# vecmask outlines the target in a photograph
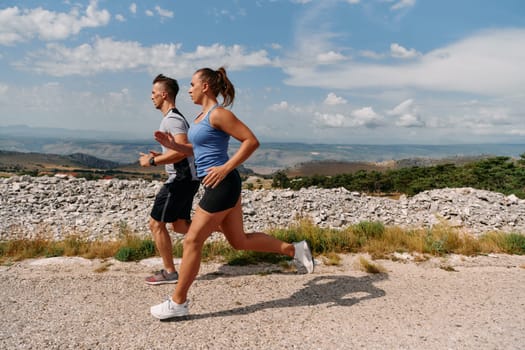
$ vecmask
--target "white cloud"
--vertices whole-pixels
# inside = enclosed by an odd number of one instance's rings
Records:
[[[115,14],[115,19],[120,22],[125,22],[126,19],[125,18],[122,14],[117,14],[116,16]]]
[[[273,65],[273,63],[265,50],[254,51],[250,53],[246,53],[244,47],[240,46],[241,45],[226,46],[218,44],[214,44],[210,46],[198,46],[194,52],[190,53],[184,53],[181,58],[183,58],[183,63],[195,67],[224,65],[232,69],[240,70],[248,67]]]
[[[111,16],[107,10],[97,10],[97,0],[92,0],[87,7],[84,15],[80,15],[80,11],[75,7],[68,13],[59,13],[50,11],[40,8],[21,10],[16,6],[0,10],[0,45],[11,45],[20,42],[28,41],[36,37],[44,41],[63,40],[78,33],[84,28],[104,26],[108,24]]]
[[[383,123],[382,117],[375,112],[372,107],[365,107],[360,109],[352,111],[350,116],[354,117],[354,123],[359,126],[364,126],[372,128],[382,125]]]
[[[392,43],[390,47],[390,50],[392,57],[399,58],[413,58],[419,56],[420,54],[414,49],[407,50],[407,49],[396,43]]]
[[[154,12],[148,9],[149,10],[145,10],[145,14],[149,17],[153,17],[154,16]]]
[[[332,51],[328,51],[330,52],[319,53],[317,56],[317,62],[321,64],[331,64],[340,61],[344,60],[345,58],[342,54]]]
[[[482,32],[452,44],[421,55],[408,63],[398,64],[373,64],[347,60],[327,66],[318,67],[311,62],[289,59],[283,67],[284,72],[290,76],[286,83],[296,86],[314,86],[329,89],[354,89],[371,88],[388,89],[411,88],[433,91],[453,91],[487,95],[502,96],[525,90],[525,71],[522,66],[525,61],[525,29],[501,29]]]
[[[148,91],[143,91],[140,96],[145,98],[139,100],[136,96],[132,96],[129,90],[125,87],[118,88],[112,91],[84,91],[79,84],[74,88],[58,83],[52,82],[27,87],[13,86],[3,98],[0,94],[0,99],[6,119],[2,119],[2,125],[25,124],[37,127],[40,126],[91,130],[95,129],[113,131],[126,132],[143,137],[151,137],[152,124],[151,119],[143,117],[150,115],[156,116],[157,114],[148,98]],[[26,113],[15,113],[23,102]],[[26,98],[26,96],[32,96],[31,100]]]
[[[377,53],[373,51],[369,50],[363,50],[359,52],[359,54],[360,56],[373,59],[381,59],[385,57],[385,55],[380,53]]]
[[[346,117],[342,114],[338,113],[334,114],[315,112],[316,119],[314,121],[315,124],[322,127],[336,128],[343,127],[347,126]]]
[[[26,58],[14,64],[17,68],[55,76],[81,75],[87,76],[104,72],[139,71],[146,71],[152,73],[159,71],[170,71],[180,77],[190,76],[195,69],[205,66],[215,66],[225,65],[228,69],[239,70],[249,67],[266,66],[273,64],[265,50],[246,52],[244,48],[239,45],[227,46],[216,44],[209,46],[198,46],[194,52],[179,52],[182,44],[159,44],[144,48],[140,43],[131,41],[115,41],[110,38],[95,38],[93,44],[84,44],[73,48],[69,48],[55,43],[46,45],[46,49],[29,54]]]
[[[287,101],[281,101],[280,103],[271,105],[268,110],[277,111],[287,110],[289,106]]]
[[[512,116],[510,111],[506,104],[507,103],[499,102],[503,105],[496,105],[488,103],[481,103],[477,102],[460,107],[448,117],[447,121],[448,125],[455,126],[475,132],[492,132],[496,130],[501,130],[522,124],[523,124],[520,114]]]
[[[286,101],[282,101],[278,103],[271,105],[267,108],[269,111],[276,112],[284,112],[296,114],[304,113],[304,109],[300,107],[292,104],[290,104]]]
[[[396,106],[386,114],[393,115],[400,115],[405,113],[414,109],[414,103],[413,99],[407,99]]]
[[[415,5],[416,1],[417,0],[401,0],[390,7],[393,10],[399,10],[405,8],[412,7]]]
[[[377,114],[371,107],[366,107],[355,110],[350,113],[350,116],[346,116],[342,113],[331,113],[315,112],[313,121],[315,125],[328,128],[342,128],[361,127],[374,128],[383,124],[382,117]]]
[[[327,105],[335,105],[346,104],[347,102],[348,101],[343,98],[338,96],[335,94],[336,93],[330,92],[325,99],[323,103]]]
[[[395,107],[391,110],[386,113],[389,115],[394,116],[398,118],[395,123],[398,127],[422,127],[426,125],[421,119],[419,115],[417,107],[412,99],[409,99],[402,102]]]
[[[138,13],[137,12],[137,7],[136,3],[132,3],[129,7],[130,12],[134,14]]]
[[[159,6],[155,6],[155,9],[158,15],[162,18],[172,18],[174,17],[174,13],[175,12],[164,9]]]
[[[305,7],[304,15],[295,22],[297,34],[293,50],[290,57],[291,61],[299,61],[303,65],[330,64],[343,61],[349,58],[345,55],[347,50],[345,47],[335,46],[331,44],[332,40],[339,38],[343,34],[329,31],[330,21],[325,20],[329,15],[331,17],[335,2],[331,1],[314,1],[311,6]]]
[[[111,104],[114,105],[121,105],[130,101],[130,97],[129,90],[130,89],[124,88],[117,92],[109,92],[108,95]]]
[[[403,127],[423,127],[425,124],[420,120],[418,116],[411,114],[407,113],[400,116],[399,117],[395,124],[398,126]]]

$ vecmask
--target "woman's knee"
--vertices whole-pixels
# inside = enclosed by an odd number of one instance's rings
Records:
[[[203,247],[205,239],[203,239],[198,236],[189,234],[190,235],[186,235],[183,241],[183,247],[184,251],[194,250],[199,249],[199,251]]]
[[[231,239],[227,237],[227,239],[230,245],[236,250],[245,250],[247,247],[247,241],[246,237],[235,237],[235,239]]]

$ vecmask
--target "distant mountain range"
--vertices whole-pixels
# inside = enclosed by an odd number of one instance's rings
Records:
[[[384,162],[394,160],[423,159],[464,158],[483,156],[506,156],[518,158],[525,153],[525,144],[472,144],[438,145],[363,145],[323,144],[262,142],[260,148],[245,162],[245,166],[259,173],[270,173],[280,169],[289,169],[311,163],[328,162]],[[101,132],[91,132],[62,129],[31,128],[24,126],[11,126],[9,127],[0,127],[0,150],[62,155],[82,154],[82,158],[90,155],[99,159],[121,164],[127,164],[136,163],[140,152],[147,152],[151,150],[160,150],[160,146],[153,140],[132,140],[119,138],[113,134]],[[231,153],[238,149],[238,142],[232,140],[231,147]]]

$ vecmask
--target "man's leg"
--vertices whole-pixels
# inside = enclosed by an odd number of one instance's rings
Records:
[[[168,231],[166,227],[166,223],[160,222],[150,217],[150,229],[154,238],[155,244],[158,251],[162,259],[164,268],[168,273],[172,273],[176,271],[173,260],[173,254],[172,243],[171,238]]]
[[[182,234],[186,234],[187,233],[191,223],[191,220],[182,219],[178,219],[178,220],[172,223],[172,228],[174,232]]]
[[[156,196],[150,216],[149,225],[158,252],[162,259],[164,268],[160,271],[152,276],[146,278],[146,283],[153,285],[168,283],[177,283],[178,279],[178,275],[175,269],[173,258],[173,251],[171,238],[167,229],[166,223],[175,220],[177,213],[177,208],[173,206],[177,204],[171,192],[171,185],[165,183]]]

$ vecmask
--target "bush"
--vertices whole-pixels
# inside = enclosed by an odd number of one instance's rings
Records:
[[[133,250],[132,248],[128,247],[121,247],[117,252],[115,256],[116,259],[123,262],[130,261],[132,260]]]
[[[383,223],[376,221],[372,222],[368,221],[363,221],[353,226],[352,229],[353,233],[357,236],[358,242],[361,246],[365,244],[368,240],[373,239],[379,239],[383,237],[385,230]]]
[[[503,243],[506,253],[510,254],[514,254],[521,255],[525,254],[525,235],[524,235],[513,233],[506,235],[505,239]]]
[[[131,239],[126,246],[121,247],[116,253],[115,258],[120,261],[136,261],[153,256],[156,254],[155,245],[153,241],[149,239],[143,240],[135,239]]]

